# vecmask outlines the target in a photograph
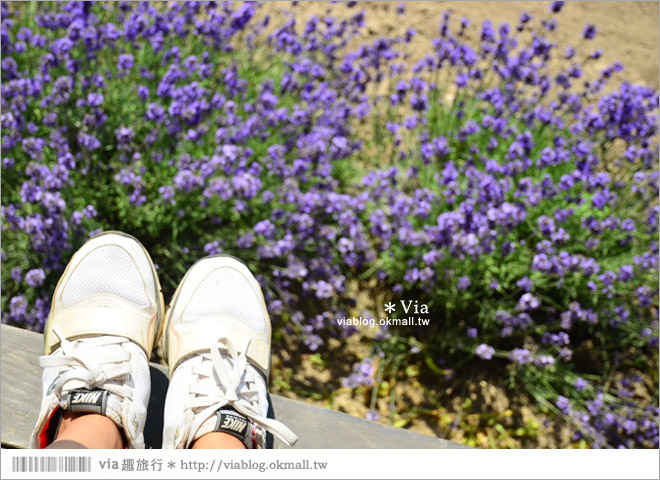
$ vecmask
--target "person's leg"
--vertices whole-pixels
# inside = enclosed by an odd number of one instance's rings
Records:
[[[30,442],[31,448],[144,448],[144,430],[151,387],[148,359],[161,328],[164,308],[160,286],[154,265],[144,247],[134,238],[120,232],[105,232],[87,241],[72,257],[54,291],[50,314],[44,330],[45,355],[38,359],[43,370],[43,395],[39,417]]]
[[[165,403],[163,441],[164,448],[266,448],[266,429],[291,446],[297,441],[297,436],[282,423],[268,417],[267,381],[270,361],[271,325],[259,283],[245,264],[230,256],[214,256],[204,258],[191,267],[178,287],[168,310],[163,338],[163,349],[167,357],[171,378]]]
[[[209,432],[193,442],[191,446],[192,449],[246,449],[246,447],[241,440],[229,434],[222,432]]]
[[[122,449],[124,442],[120,431],[114,422],[105,416],[97,414],[79,414],[68,412],[63,415],[55,441],[45,448],[58,449],[67,448],[112,449]]]

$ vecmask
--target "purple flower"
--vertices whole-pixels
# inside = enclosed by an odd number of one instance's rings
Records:
[[[78,133],[78,140],[79,144],[89,150],[94,150],[98,149],[101,145],[100,141],[92,135],[85,133]]]
[[[465,290],[470,287],[471,283],[470,277],[466,276],[462,276],[458,279],[457,288],[459,290]]]
[[[83,213],[87,219],[91,219],[97,216],[97,212],[93,205],[88,205],[83,209]]]
[[[73,45],[71,39],[65,37],[56,40],[52,45],[52,51],[57,57],[61,58],[65,58],[69,53]]]
[[[619,269],[618,276],[618,280],[622,282],[627,282],[631,280],[633,278],[634,274],[634,270],[632,265],[622,265]]]
[[[559,395],[561,396],[558,396],[555,404],[564,414],[568,414],[570,412],[571,406],[570,401],[566,397]]]
[[[133,67],[134,63],[134,58],[132,54],[121,54],[118,59],[117,68],[120,70],[125,70],[123,71],[129,70]]]
[[[480,345],[476,347],[475,352],[478,357],[485,360],[490,360],[495,352],[495,349],[491,346],[484,344],[480,344]]]
[[[22,295],[11,297],[10,304],[10,315],[15,318],[19,318],[25,314],[27,310],[27,303],[25,298]]]
[[[457,88],[462,88],[468,85],[469,79],[469,78],[467,74],[468,73],[462,72],[456,76],[455,80],[455,84]]]
[[[104,97],[102,93],[98,92],[92,92],[94,93],[89,93],[87,96],[87,102],[90,107],[96,107],[100,105],[104,102]]]
[[[330,298],[333,294],[334,290],[331,284],[323,280],[319,280],[315,286],[315,293],[318,299],[323,299]]]
[[[263,235],[266,239],[271,239],[275,236],[276,230],[274,225],[268,220],[262,220],[255,225],[254,230],[256,234]]]
[[[549,367],[554,365],[555,363],[555,358],[549,355],[541,355],[539,356],[538,356],[535,363],[539,366],[546,368],[550,368]]]
[[[22,147],[25,152],[34,160],[41,160],[42,156],[42,151],[45,144],[44,140],[40,138],[29,137],[22,140]]]
[[[541,253],[533,256],[532,268],[544,272],[550,272],[553,268],[553,264],[545,253]]]
[[[594,274],[598,274],[600,271],[600,265],[592,258],[588,258],[583,260],[580,266],[585,276],[589,276]]]
[[[11,277],[14,282],[19,283],[20,283],[22,279],[22,275],[20,267],[13,267],[11,271]]]
[[[467,336],[470,338],[476,338],[478,334],[478,330],[476,328],[472,328],[472,327],[467,329]]]
[[[526,24],[527,23],[533,19],[533,15],[532,17],[528,12],[524,11],[523,11],[519,19],[519,23],[522,25]]]
[[[580,392],[584,390],[589,386],[589,382],[588,382],[580,377],[579,377],[574,381],[574,386],[578,392]]]
[[[537,309],[540,305],[540,301],[530,293],[526,293],[521,296],[518,305],[518,309],[522,311],[528,311]]]
[[[379,413],[373,410],[369,410],[367,413],[365,418],[368,420],[372,421],[376,421],[380,418]]]
[[[470,19],[465,17],[463,17],[460,19],[460,23],[461,31],[462,31],[469,27],[471,23]]]
[[[143,102],[147,100],[149,96],[149,91],[148,87],[142,85],[138,87],[137,92],[138,96]]]
[[[130,143],[133,139],[134,135],[133,131],[129,128],[122,125],[122,126],[118,127],[115,133],[117,141],[119,145],[126,145]]]
[[[516,282],[518,287],[528,292],[532,290],[533,286],[533,282],[526,276]]]
[[[538,220],[539,226],[543,235],[548,236],[552,234],[555,230],[555,226],[554,222],[552,218],[544,215],[542,215]]]
[[[534,360],[529,350],[522,348],[514,348],[509,354],[508,358],[512,361],[516,362],[516,363],[521,365],[530,363]]]
[[[549,11],[552,13],[559,13],[564,5],[565,1],[553,1],[549,7]]]
[[[174,188],[170,185],[165,185],[167,186],[163,186],[159,187],[159,192],[164,203],[172,205],[176,204],[175,203],[174,197],[175,193]]]
[[[36,269],[32,269],[27,272],[25,276],[25,280],[28,285],[32,287],[37,287],[43,284],[45,279],[45,275],[44,271],[40,268]]]
[[[422,93],[413,93],[411,97],[411,105],[413,110],[421,112],[427,110],[427,98],[426,94]]]
[[[342,380],[343,387],[356,388],[361,385],[368,386],[373,385],[374,381],[373,375],[374,371],[373,364],[373,359],[367,357],[360,362],[353,365],[351,374]]]
[[[150,120],[160,123],[165,119],[165,112],[164,108],[160,105],[155,103],[150,103],[145,114],[145,117]]]
[[[597,27],[595,25],[591,24],[587,24],[584,29],[582,35],[584,39],[591,40],[595,37],[597,31]]]

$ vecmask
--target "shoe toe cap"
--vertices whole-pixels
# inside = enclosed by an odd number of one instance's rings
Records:
[[[223,316],[239,321],[244,324],[256,333],[261,334],[266,332],[269,321],[258,282],[254,278],[243,264],[228,257],[220,259],[210,259],[205,265],[200,262],[199,267],[201,275],[195,290],[191,293],[190,298],[181,314],[181,321],[187,323],[212,316]]]

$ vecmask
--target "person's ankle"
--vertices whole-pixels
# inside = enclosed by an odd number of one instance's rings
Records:
[[[120,430],[114,422],[109,418],[102,415],[91,413],[78,413],[66,412],[62,417],[58,432],[54,441],[69,440],[77,442],[88,448],[103,449],[119,449],[124,448],[125,443]]]
[[[192,443],[191,448],[194,449],[247,449],[243,442],[234,436],[223,432],[210,432],[204,435],[203,435]]]

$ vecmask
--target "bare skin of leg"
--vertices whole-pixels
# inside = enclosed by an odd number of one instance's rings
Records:
[[[57,436],[55,440],[68,440],[80,443],[87,448],[94,449],[123,449],[124,443],[120,431],[114,422],[106,416],[90,413],[76,413],[66,412],[62,419]]]
[[[222,432],[211,432],[204,435],[195,441],[193,443],[191,449],[246,449],[245,445],[235,437],[229,434]]]
[[[66,412],[62,419],[56,441],[67,440],[77,442],[90,449],[122,449],[124,445],[121,433],[113,421],[105,416],[97,414],[83,414]],[[229,434],[221,432],[211,432],[197,439],[192,445],[192,449],[245,449],[245,445],[240,440]]]

